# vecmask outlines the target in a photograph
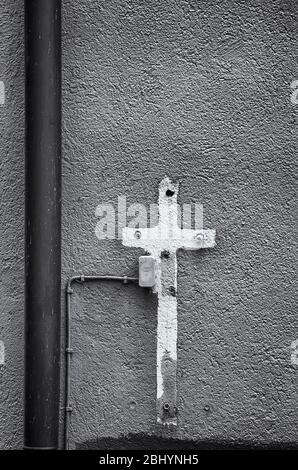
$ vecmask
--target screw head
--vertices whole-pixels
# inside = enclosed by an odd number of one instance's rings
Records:
[[[203,238],[203,234],[199,233],[195,235],[195,239],[198,241],[203,241],[204,237]]]
[[[136,231],[134,235],[136,239],[140,239],[141,237],[141,232],[140,231]]]

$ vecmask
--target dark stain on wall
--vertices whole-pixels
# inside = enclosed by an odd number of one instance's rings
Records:
[[[91,440],[76,444],[76,449],[79,450],[179,450],[183,451],[190,450],[232,450],[283,449],[298,449],[297,443],[291,443],[283,444],[278,442],[269,444],[261,444],[254,442],[236,441],[223,441],[219,440],[215,441],[210,440],[198,441],[183,439],[171,439],[148,435],[140,433],[135,435],[131,434],[117,438],[110,437]]]

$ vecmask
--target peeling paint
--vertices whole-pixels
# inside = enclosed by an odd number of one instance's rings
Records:
[[[5,362],[5,346],[3,341],[0,341],[0,365],[3,365]]]
[[[292,348],[291,357],[291,364],[294,365],[298,365],[298,339],[291,343],[291,350]]]
[[[3,81],[0,81],[0,105],[4,105],[5,103],[5,86]]]
[[[77,450],[122,450],[160,450],[167,451],[168,449],[175,450],[253,450],[278,450],[293,450],[297,449],[297,444],[295,441],[289,442],[271,442],[270,444],[258,441],[254,441],[248,438],[246,439],[236,438],[231,441],[226,436],[226,439],[205,439],[194,437],[191,439],[176,439],[172,437],[167,437],[160,435],[145,434],[143,431],[137,434],[130,433],[116,437],[106,437],[86,440],[82,442],[77,442],[75,448]]]
[[[177,425],[177,394],[176,379],[177,359],[176,350],[174,354],[164,349],[163,355],[157,363],[161,365],[159,371],[161,376],[158,383],[162,383],[162,389],[157,392],[162,394],[157,396],[157,422],[160,424],[173,425]],[[172,358],[176,354],[176,359]]]
[[[294,417],[297,404],[297,365],[291,365],[291,342],[298,338],[297,248],[297,158],[294,150],[297,144],[297,107],[290,102],[291,89],[289,83],[297,77],[297,2],[274,0],[189,2],[105,0],[65,0],[63,40],[64,159],[63,244],[63,283],[73,273],[89,271],[104,273],[136,273],[136,249],[125,252],[122,243],[95,239],[91,232],[94,225],[93,206],[99,201],[116,201],[119,194],[127,194],[133,200],[151,201],[153,192],[166,171],[181,179],[185,201],[203,201],[212,228],[220,227],[220,246],[216,254],[199,253],[200,264],[192,261],[198,254],[183,253],[179,262],[179,334],[178,375],[181,404],[176,441],[164,440],[152,424],[155,418],[154,395],[155,299],[141,289],[129,290],[112,285],[90,288],[73,297],[75,338],[78,349],[75,353],[72,398],[78,410],[72,417],[71,438],[82,446],[89,439],[91,448],[181,449],[198,447],[187,439],[201,439],[204,446],[236,445],[241,440],[249,449],[257,444],[280,446],[297,445],[298,423]],[[1,273],[0,292],[2,303],[0,319],[1,337],[6,347],[6,367],[2,365],[0,443],[0,449],[22,448],[23,428],[23,197],[23,128],[24,112],[23,1],[0,1],[0,78],[6,86],[6,105],[0,109],[1,147]],[[215,411],[207,416],[203,408],[208,402]],[[138,405],[133,412],[128,405],[131,395]]]

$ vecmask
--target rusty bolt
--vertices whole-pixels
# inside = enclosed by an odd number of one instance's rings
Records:
[[[171,296],[176,297],[176,290],[174,286],[170,286],[169,289],[169,293]]]

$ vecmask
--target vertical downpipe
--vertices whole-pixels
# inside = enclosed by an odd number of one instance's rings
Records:
[[[24,449],[56,449],[58,445],[59,401],[60,326],[61,264],[61,0],[25,0],[25,48],[26,70],[25,97],[26,107],[25,115],[26,163],[26,205],[25,288],[25,388]]]

